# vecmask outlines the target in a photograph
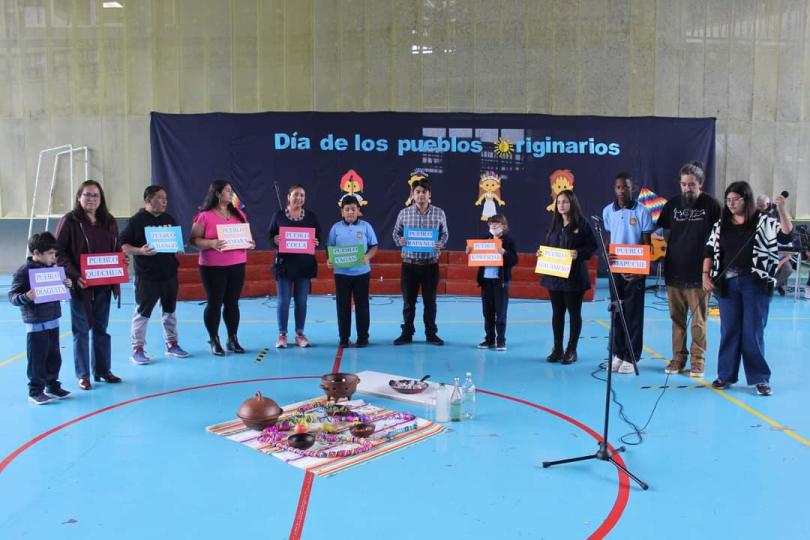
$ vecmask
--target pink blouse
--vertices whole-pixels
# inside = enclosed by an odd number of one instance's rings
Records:
[[[229,266],[247,262],[247,250],[243,249],[238,249],[220,252],[214,249],[200,249],[198,263],[201,266]],[[204,228],[202,238],[207,239],[217,239],[217,224],[230,224],[239,223],[239,220],[232,216],[227,220],[219,214],[213,210],[207,210],[199,213],[194,219],[194,223],[202,224]],[[240,211],[240,212],[247,222],[245,214]]]

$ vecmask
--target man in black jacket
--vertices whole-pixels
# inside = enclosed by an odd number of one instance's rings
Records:
[[[122,249],[126,254],[134,255],[136,311],[133,316],[131,326],[131,338],[133,351],[130,360],[137,365],[149,364],[152,360],[144,351],[148,321],[158,300],[161,302],[163,333],[166,347],[165,355],[181,358],[189,357],[188,353],[179,346],[177,335],[177,326],[175,313],[178,289],[177,270],[179,264],[175,253],[159,253],[146,242],[145,227],[166,227],[177,226],[174,218],[166,212],[168,202],[166,189],[158,185],[150,185],[144,191],[145,207],[132,216],[121,234]]]
[[[28,248],[32,254],[27,260],[14,274],[8,295],[10,303],[21,308],[21,314],[27,330],[27,352],[28,362],[27,373],[29,380],[29,402],[38,405],[48,403],[52,398],[62,399],[70,395],[69,391],[62,389],[58,377],[62,362],[59,343],[59,320],[61,316],[61,306],[59,301],[36,303],[36,291],[30,285],[29,270],[33,269],[53,267],[56,262],[58,243],[50,231],[32,235],[28,242]],[[63,284],[69,289],[73,282],[67,277]]]

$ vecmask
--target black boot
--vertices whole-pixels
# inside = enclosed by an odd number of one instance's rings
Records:
[[[574,363],[577,359],[577,354],[576,349],[569,346],[566,350],[560,362],[560,363],[565,365]]]
[[[228,351],[234,352],[240,354],[246,352],[239,343],[236,335],[230,336],[226,345]]]
[[[211,353],[216,356],[224,356],[225,352],[221,346],[220,341],[218,336],[214,336],[209,339],[208,343],[210,344],[211,348]]]
[[[562,349],[555,346],[555,347],[546,359],[546,361],[550,363],[554,363],[558,362],[562,359],[563,355]]]

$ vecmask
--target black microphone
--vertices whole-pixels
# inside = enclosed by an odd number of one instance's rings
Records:
[[[784,198],[788,198],[789,196],[789,192],[786,190],[785,190],[781,192],[781,194]]]
[[[591,218],[590,219],[594,221],[595,223],[600,224],[602,223],[602,219],[600,217],[593,215],[589,217]]]

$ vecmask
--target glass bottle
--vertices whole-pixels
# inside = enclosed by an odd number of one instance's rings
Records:
[[[472,373],[467,371],[463,387],[464,403],[464,415],[465,419],[473,419],[476,413],[476,388],[472,380]]]
[[[455,377],[452,391],[450,399],[450,421],[461,421],[464,414],[464,395],[460,386],[460,378]]]

